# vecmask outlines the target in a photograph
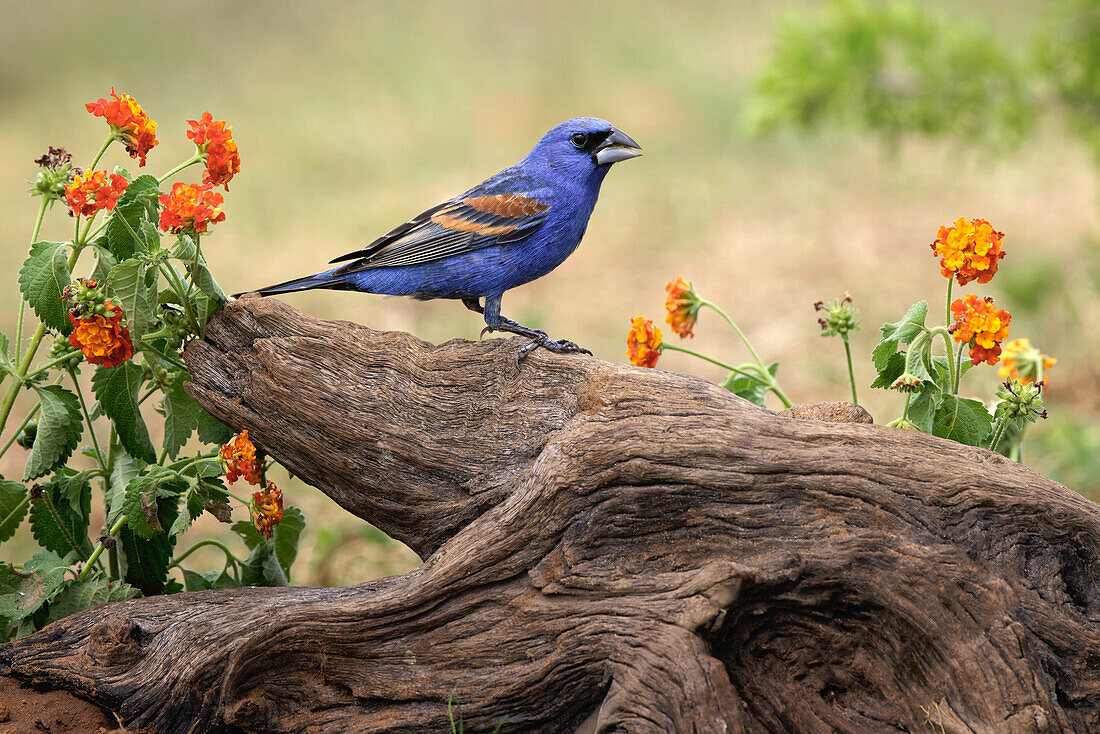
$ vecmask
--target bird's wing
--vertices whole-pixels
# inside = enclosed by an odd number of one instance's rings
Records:
[[[523,241],[538,229],[550,207],[539,199],[516,193],[499,193],[484,195],[472,194],[434,207],[395,228],[363,249],[334,259],[333,263],[354,260],[333,273],[338,275],[376,268],[417,264],[436,260],[489,246],[511,244]]]

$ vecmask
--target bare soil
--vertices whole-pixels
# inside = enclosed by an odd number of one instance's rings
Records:
[[[0,677],[0,734],[123,734],[124,730],[118,728],[118,722],[97,706],[78,698],[66,691],[37,691],[9,678]]]

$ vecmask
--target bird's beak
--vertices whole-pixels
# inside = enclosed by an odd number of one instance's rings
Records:
[[[594,162],[599,165],[605,165],[634,158],[642,155],[640,146],[632,138],[616,128],[612,128],[611,134],[595,150],[593,154]]]

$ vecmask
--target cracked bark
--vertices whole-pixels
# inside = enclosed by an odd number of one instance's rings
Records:
[[[859,409],[834,403],[776,416],[697,378],[573,356],[532,354],[518,371],[512,359],[519,339],[430,345],[405,334],[313,319],[275,300],[247,297],[226,307],[185,353],[199,403],[350,511],[405,542],[427,560],[413,572],[348,588],[237,589],[126,601],[75,615],[0,649],[4,673],[93,699],[116,710],[130,725],[154,732],[413,732],[449,730],[445,701],[455,687],[470,731],[491,730],[505,715],[510,732],[991,732],[1100,731],[1100,507],[998,455],[915,433],[858,423]]]

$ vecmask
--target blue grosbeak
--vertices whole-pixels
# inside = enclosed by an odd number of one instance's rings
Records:
[[[642,155],[635,140],[602,119],[576,117],[550,129],[525,158],[464,193],[430,209],[395,228],[362,249],[334,259],[333,263],[351,261],[330,270],[257,290],[261,296],[323,288],[430,299],[439,298],[460,299],[466,307],[484,315],[487,331],[498,330],[522,335],[533,339],[517,353],[517,361],[538,346],[557,353],[590,352],[567,340],[550,340],[545,332],[518,324],[500,314],[503,292],[549,273],[574,251],[582,239],[605,176],[613,163]]]

